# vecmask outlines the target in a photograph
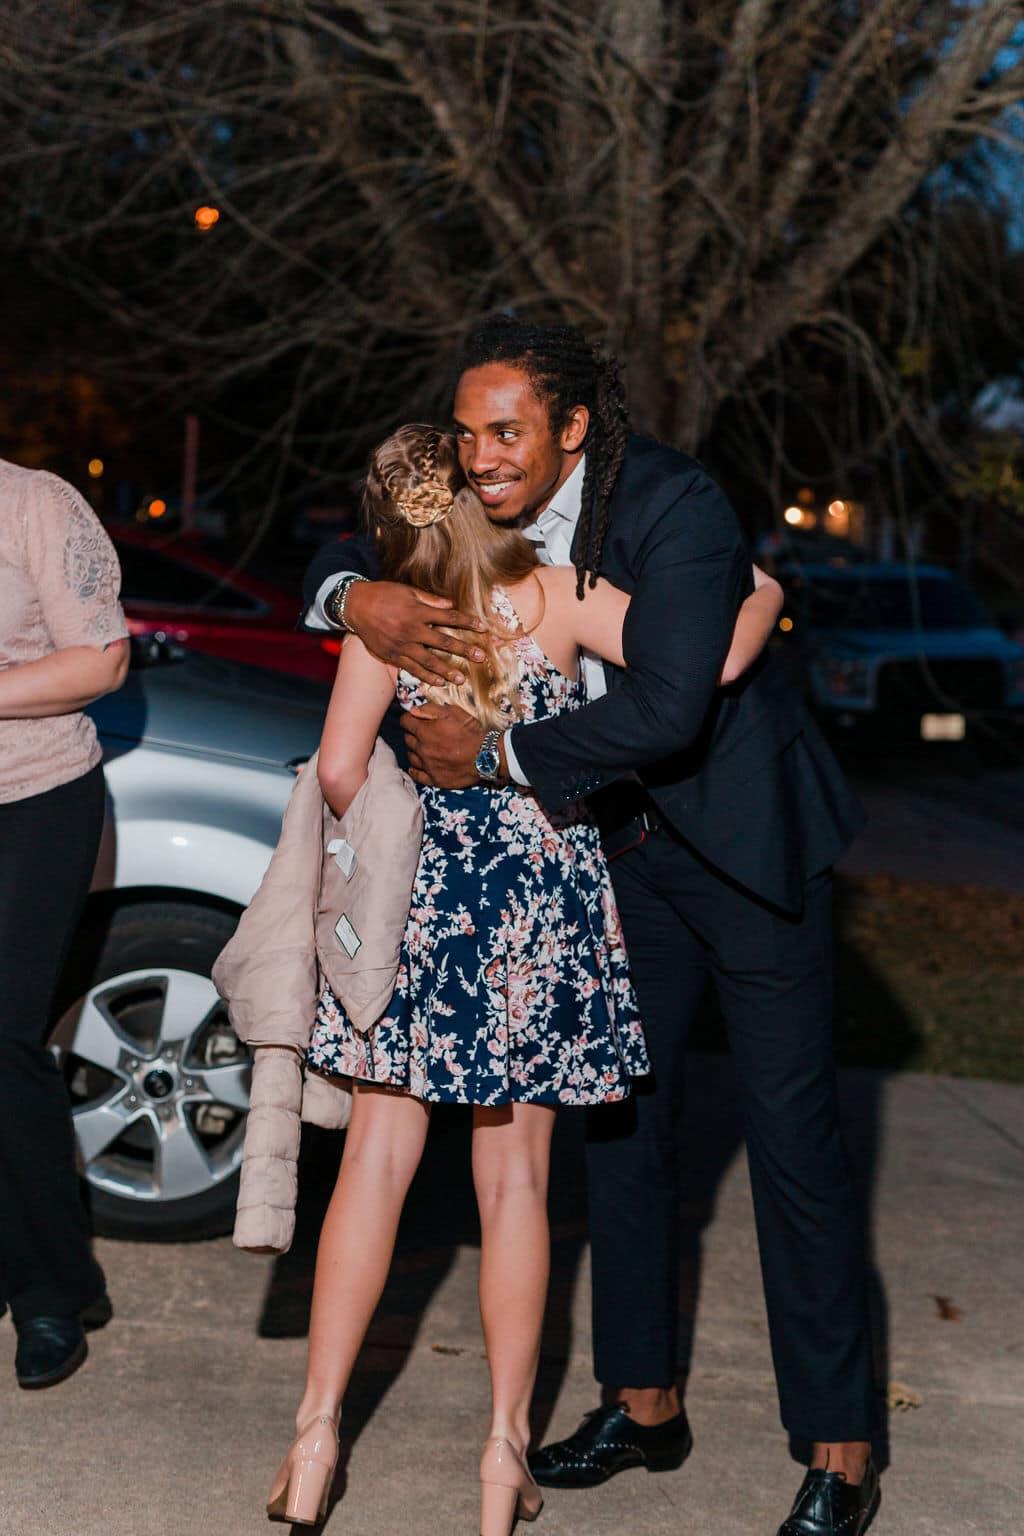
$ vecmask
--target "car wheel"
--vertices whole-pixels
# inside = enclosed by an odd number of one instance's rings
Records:
[[[51,1044],[65,1069],[82,1167],[90,1191],[94,1228],[101,1235],[127,1239],[178,1240],[219,1236],[232,1229],[250,1084],[250,1057],[231,1029],[226,1010],[209,977],[213,963],[238,921],[227,913],[181,902],[140,902],[86,922],[76,939]]]

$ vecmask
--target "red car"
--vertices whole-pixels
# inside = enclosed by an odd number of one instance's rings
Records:
[[[200,535],[176,533],[161,536],[116,526],[109,530],[122,565],[122,600],[132,633],[140,634],[160,632],[194,650],[326,682],[333,682],[340,646],[335,636],[318,637],[295,630],[300,597],[234,568],[208,553]]]

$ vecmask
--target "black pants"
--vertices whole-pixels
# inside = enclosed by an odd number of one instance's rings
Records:
[[[88,1226],[80,1195],[69,1101],[63,1077],[46,1044],[55,990],[86,898],[102,829],[104,805],[103,771],[99,768],[47,793],[0,805],[0,1296],[9,1303],[15,1323],[40,1315],[71,1316],[92,1303],[104,1288],[103,1275],[91,1254]]]
[[[587,1154],[592,1255],[595,1374],[605,1385],[666,1386],[677,1375],[680,1171],[684,1065],[688,1029],[710,978],[714,983],[730,1039],[748,1155],[773,1356],[784,1426],[805,1441],[871,1439],[873,1419],[872,1363],[867,1314],[867,1272],[861,1216],[839,1127],[831,1035],[832,995],[831,876],[825,873],[809,882],[803,914],[788,917],[729,883],[669,831],[659,830],[611,864],[653,1069],[653,1079],[624,1104],[590,1112]]]

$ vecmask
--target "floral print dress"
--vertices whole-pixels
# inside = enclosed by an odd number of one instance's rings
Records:
[[[462,790],[419,789],[424,811],[423,841],[393,999],[385,1015],[369,1033],[357,1032],[328,986],[323,992],[307,1058],[312,1069],[401,1089],[423,1100],[497,1106],[513,1102],[588,1106],[623,1099],[630,1092],[630,1078],[650,1071],[610,878],[596,828],[583,807],[551,815],[527,789],[512,785],[498,789],[476,786]],[[495,588],[492,607],[515,637],[522,719],[530,722],[586,703],[583,685],[562,675],[521,627],[507,594]],[[404,709],[428,702],[417,680],[401,672],[396,692]]]

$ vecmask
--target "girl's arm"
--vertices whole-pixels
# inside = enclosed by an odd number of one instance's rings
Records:
[[[741,605],[737,618],[732,641],[719,679],[720,685],[725,686],[738,680],[759,657],[772,633],[784,604],[784,595],[780,584],[754,564],[753,570],[755,590]]]
[[[629,595],[600,577],[594,590],[588,585],[582,603],[576,597],[577,572],[570,566],[545,566],[536,571],[544,592],[545,604],[544,615],[560,633],[563,638],[568,636],[578,649],[586,650],[620,667],[625,665],[622,647],[623,622],[630,600]]]
[[[354,634],[344,640],[321,740],[318,762],[318,778],[324,797],[336,816],[343,816],[367,776],[368,766],[380,725],[394,696],[395,673],[371,654]]]
[[[540,574],[547,602],[568,627],[577,646],[587,650],[618,666],[625,665],[622,647],[623,624],[630,601],[630,596],[602,578],[592,591],[588,585],[583,603],[576,600],[576,573],[572,567],[544,567]],[[730,684],[742,676],[759,656],[771,635],[784,603],[784,596],[780,584],[755,565],[753,569],[755,591],[744,600],[738,612],[732,640],[719,680],[721,685]]]
[[[129,664],[128,640],[118,639],[106,645],[69,645],[35,661],[0,666],[0,719],[44,718],[76,713],[97,699],[119,688],[123,683]]]

